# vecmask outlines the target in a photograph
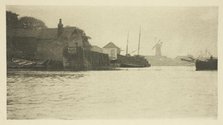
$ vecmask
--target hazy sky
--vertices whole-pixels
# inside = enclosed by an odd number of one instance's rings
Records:
[[[136,50],[137,48],[139,33],[139,28],[141,24],[141,47],[140,54],[145,55],[154,55],[155,51],[151,49],[155,44],[155,36],[164,43],[162,49],[162,54],[166,56],[173,57],[180,55],[192,54],[197,56],[202,51],[209,50],[213,55],[217,55],[218,8],[216,7],[143,7],[101,6],[7,6],[7,10],[15,12],[20,16],[31,16],[39,19],[45,22],[48,27],[57,27],[59,18],[61,18],[65,27],[67,25],[72,26],[76,26],[84,30],[88,36],[92,37],[89,43],[102,47],[109,42],[113,42],[122,49],[124,55],[127,38],[127,34],[129,31],[129,52]]]

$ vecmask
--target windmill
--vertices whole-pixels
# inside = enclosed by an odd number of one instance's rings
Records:
[[[154,45],[152,49],[155,49],[155,56],[162,56],[161,51],[161,49],[163,42],[159,42],[162,40],[158,40],[156,44]]]

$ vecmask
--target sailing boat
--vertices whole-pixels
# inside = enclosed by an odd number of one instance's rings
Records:
[[[140,29],[139,35],[138,50],[138,55],[134,56],[131,56],[128,52],[128,46],[129,38],[129,34],[128,32],[127,38],[126,53],[125,57],[124,55],[118,55],[117,61],[120,65],[120,67],[132,68],[137,67],[135,68],[140,67],[149,67],[151,66],[147,60],[146,61],[145,57],[139,55],[140,50],[140,46],[141,32],[141,26]]]
[[[200,60],[199,58],[195,59],[190,57],[190,60],[185,59],[181,59],[181,60],[193,63],[195,63],[196,71],[207,70],[217,70],[218,66],[218,59],[213,57],[211,53],[206,50],[206,57],[207,57],[207,53],[209,53],[210,57],[210,58],[205,58],[203,56]]]

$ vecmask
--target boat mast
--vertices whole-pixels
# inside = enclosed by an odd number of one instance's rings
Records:
[[[139,36],[138,49],[138,54],[139,56],[140,49],[140,45],[141,33],[141,25],[140,27]]]
[[[128,53],[128,48],[129,36],[129,31],[127,35],[127,39],[126,52],[126,56]]]

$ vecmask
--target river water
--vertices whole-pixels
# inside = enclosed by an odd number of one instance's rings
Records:
[[[195,71],[195,67],[169,67],[154,67],[139,69],[126,69],[110,71],[91,71],[75,72],[33,71],[9,71],[7,78],[7,118],[10,119],[131,119],[129,118],[138,119],[165,118],[217,118],[217,71]]]

